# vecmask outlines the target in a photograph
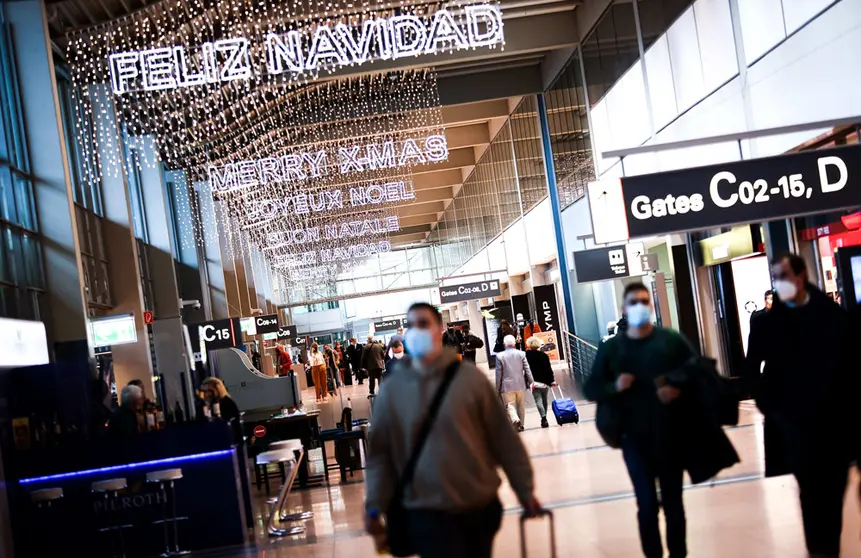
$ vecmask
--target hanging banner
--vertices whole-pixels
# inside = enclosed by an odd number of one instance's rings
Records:
[[[240,318],[231,318],[227,319],[214,320],[193,325],[197,332],[199,342],[209,351],[220,349],[236,347],[240,345],[242,341],[240,322]]]
[[[861,196],[861,145],[809,151],[784,155],[660,173],[599,181],[589,185],[588,190],[596,243],[602,244],[634,238],[760,222],[857,207]]]
[[[298,336],[297,329],[295,325],[284,325],[279,328],[277,332],[279,341],[295,340]]]
[[[542,344],[539,350],[545,353],[551,361],[558,361],[561,359],[557,333],[556,331],[548,331],[544,332],[537,332],[532,335],[542,341]]]
[[[642,257],[646,255],[643,243],[637,242],[624,245],[619,245],[573,252],[574,266],[578,283],[610,280],[625,277],[641,276],[645,274],[642,263]]]
[[[374,322],[374,332],[384,332],[397,330],[398,328],[405,327],[406,319],[397,318],[392,319],[380,320]]]
[[[256,330],[257,334],[263,334],[276,333],[280,330],[279,326],[277,314],[270,315],[260,316],[255,317]]]
[[[501,289],[499,280],[490,280],[451,286],[440,286],[439,289],[441,305],[457,302],[473,300],[481,298],[491,298],[501,295]]]
[[[535,286],[533,291],[538,319],[538,324],[543,332],[557,332],[561,330],[561,323],[558,309],[556,293],[554,285]],[[565,358],[561,347],[559,347],[559,358]]]

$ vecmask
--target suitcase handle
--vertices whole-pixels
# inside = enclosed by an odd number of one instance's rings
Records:
[[[559,397],[558,399],[562,399],[564,398],[564,394],[560,386],[557,385],[556,387],[559,391]],[[550,392],[552,396],[554,401],[557,400],[557,398],[553,387],[551,385],[550,390]]]
[[[525,524],[529,519],[538,518],[549,518],[550,530],[551,558],[557,558],[557,553],[555,531],[555,523],[553,514],[549,509],[541,508],[536,515],[532,516],[525,512],[521,515],[520,524],[521,552],[522,558],[527,558],[527,551],[525,533]]]

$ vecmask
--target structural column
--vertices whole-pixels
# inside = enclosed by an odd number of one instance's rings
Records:
[[[43,320],[46,326],[49,342],[56,351],[56,357],[85,357],[93,355],[88,343],[88,324],[83,272],[73,201],[71,174],[69,168],[52,53],[43,2],[35,0],[2,3],[3,16],[12,28],[11,38],[21,99],[21,108],[33,185],[47,288]]]
[[[153,396],[152,381],[153,369],[147,329],[143,319],[144,305],[140,266],[126,175],[123,171],[125,156],[122,139],[119,135],[112,96],[109,85],[90,87],[90,96],[94,109],[95,128],[99,137],[98,148],[102,166],[102,188],[105,214],[104,226],[105,246],[110,264],[109,271],[114,307],[113,312],[117,314],[133,313],[138,339],[136,343],[112,346],[111,351],[117,388],[121,389],[132,380],[141,380],[149,397]],[[116,167],[111,165],[112,160],[120,162]]]
[[[230,317],[224,270],[222,266],[222,258],[215,204],[208,183],[199,182],[195,184],[195,189],[198,193],[198,197],[203,228],[204,245],[203,249],[204,263],[208,280],[208,295],[211,312],[211,319],[222,319]]]

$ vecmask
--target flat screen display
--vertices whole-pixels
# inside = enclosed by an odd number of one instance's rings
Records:
[[[850,263],[852,274],[852,280],[854,285],[855,299],[856,304],[861,305],[861,255],[850,257]]]
[[[114,316],[91,320],[91,326],[94,346],[100,347],[105,346],[112,346],[137,342],[137,332],[133,313],[124,315]]]

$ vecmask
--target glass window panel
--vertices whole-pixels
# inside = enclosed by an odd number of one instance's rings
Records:
[[[739,14],[744,45],[746,63],[750,65],[786,37],[786,31],[784,26],[782,0],[738,0]]]
[[[589,88],[590,102],[595,106],[616,82],[631,66],[639,57],[639,52],[633,2],[614,3],[604,14],[582,46],[582,53],[585,70],[585,78]]]
[[[806,23],[812,19],[830,5],[835,3],[836,0],[782,0],[787,35],[793,33]]]
[[[711,93],[738,73],[738,66],[735,48],[729,48],[734,42],[734,37],[729,0],[698,0],[694,5],[694,11],[703,70],[704,90],[705,95]]]
[[[677,103],[679,112],[684,112],[704,97],[704,91],[702,62],[699,55],[699,46],[693,8],[691,8],[682,15],[670,28],[667,34]]]
[[[670,61],[669,48],[667,36],[663,34],[651,47],[645,54],[646,68],[648,77],[650,98],[655,129],[659,131],[677,117],[679,113],[676,101],[675,89],[673,83],[672,66]]]
[[[675,21],[693,2],[693,0],[638,0],[639,16],[645,50],[649,48]]]

